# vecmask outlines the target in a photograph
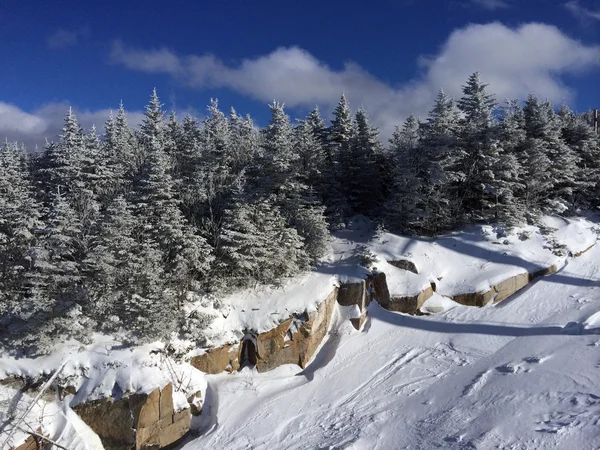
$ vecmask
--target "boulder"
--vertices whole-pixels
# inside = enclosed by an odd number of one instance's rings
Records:
[[[45,448],[48,446],[48,442],[43,440],[42,438],[36,436],[30,435],[22,444],[15,448],[11,448],[14,450],[37,450]],[[42,435],[42,431],[39,427],[36,431],[37,434]]]
[[[259,372],[263,372],[271,370],[287,362],[280,362],[281,356],[278,356],[279,351],[285,347],[285,339],[291,324],[294,319],[293,317],[285,321],[275,328],[267,332],[261,333],[256,336],[256,367]]]
[[[191,420],[191,413],[190,408],[175,412],[173,408],[173,387],[170,383],[161,389],[156,389],[148,394],[132,394],[117,400],[109,398],[85,403],[73,407],[79,416],[100,438],[105,449],[111,450],[135,448],[136,450],[149,449],[159,449],[170,445],[182,439],[189,431]]]
[[[481,307],[486,305],[493,299],[496,294],[494,286],[487,291],[481,292],[458,294],[451,297],[454,301],[463,305]]]
[[[496,294],[494,298],[494,303],[497,303],[509,297],[517,292],[529,284],[529,273],[522,273],[501,282],[495,285],[494,288]]]
[[[342,284],[339,288],[337,299],[337,302],[342,306],[349,306],[356,305],[359,307],[362,312],[366,307],[368,303],[367,286],[367,280],[362,280],[358,282]]]
[[[547,268],[539,270],[535,272],[529,274],[529,280],[531,281],[538,277],[550,275],[556,273],[558,270],[558,266],[555,264]]]
[[[385,273],[381,272],[369,276],[369,281],[371,282],[372,290],[371,295],[372,299],[376,300],[380,304],[388,304],[391,299],[388,287]]]
[[[225,345],[225,346],[212,349],[201,355],[193,357],[190,361],[190,364],[197,369],[207,374],[217,374],[227,370],[230,372],[239,370],[239,354],[241,350],[238,344]]]
[[[119,400],[115,400],[109,398],[87,402],[73,407],[73,409],[78,415],[100,438],[105,450],[117,450],[127,448],[132,448],[136,443],[136,439],[134,426],[128,398],[123,398]]]
[[[338,292],[338,288],[334,290],[319,306],[316,311],[305,314],[305,322],[296,321],[297,328],[290,328],[293,318],[287,320],[274,329],[256,336],[257,350],[257,362],[256,367],[259,372],[264,372],[285,364],[296,364],[303,368],[307,365],[328,331]]]
[[[400,269],[406,270],[411,272],[415,274],[419,274],[419,272],[414,262],[413,262],[409,260],[392,260],[387,262],[389,263],[389,264]]]
[[[350,321],[353,326],[356,330],[360,330],[366,321],[368,315],[368,311],[364,311],[358,318],[354,318],[350,319]]]
[[[423,305],[425,301],[433,295],[433,290],[432,286],[429,286],[416,295],[408,296],[399,296],[401,297],[392,296],[388,303],[380,303],[382,307],[391,311],[412,314],[416,313]]]

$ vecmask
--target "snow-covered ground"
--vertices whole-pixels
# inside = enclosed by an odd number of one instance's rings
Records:
[[[600,445],[600,247],[596,246],[579,258],[569,259],[558,273],[538,280],[515,296],[499,304],[482,308],[465,307],[437,298],[448,310],[430,316],[416,317],[385,311],[375,303],[370,306],[369,318],[362,331],[357,333],[343,317],[345,310],[339,306],[329,335],[311,364],[304,370],[291,366],[283,366],[271,372],[259,374],[247,369],[238,374],[209,376],[205,416],[195,424],[204,434],[181,448],[271,449],[340,448],[365,449],[427,448],[598,449]],[[578,240],[572,235],[563,233],[565,239]]]
[[[68,406],[112,394],[114,390],[145,393],[181,378],[189,381],[181,393],[175,393],[176,409],[187,406],[184,398],[193,391],[201,391],[205,400],[202,416],[193,419],[193,428],[202,436],[189,440],[182,449],[303,448],[546,448],[600,449],[600,247],[595,247],[578,258],[569,257],[590,247],[596,240],[595,223],[582,219],[543,218],[545,225],[554,229],[548,236],[535,227],[519,228],[508,234],[493,226],[473,227],[434,240],[379,234],[366,219],[357,218],[348,228],[336,234],[331,252],[314,271],[277,286],[246,290],[222,299],[224,313],[213,322],[210,331],[213,346],[238,340],[245,328],[265,332],[292,314],[314,309],[338,284],[363,279],[369,270],[358,266],[363,254],[370,253],[373,268],[385,272],[392,295],[414,295],[434,281],[438,290],[423,308],[438,313],[417,317],[388,312],[372,302],[364,328],[357,332],[350,324],[351,308],[337,307],[329,334],[305,371],[291,364],[261,375],[247,368],[240,373],[206,376],[185,363],[175,364],[159,352],[163,345],[152,344],[129,350],[99,336],[91,347],[69,342],[58,347],[53,355],[32,360],[0,355],[0,377],[25,375],[33,379],[53,372],[67,361],[60,378],[68,378],[79,392],[62,403],[40,401],[25,422],[34,423],[44,416],[43,431],[70,448],[101,449],[98,439]],[[495,283],[518,274],[546,268],[554,264],[561,268],[557,274],[539,279],[509,300],[480,309],[462,306],[443,296],[486,290]],[[0,387],[0,413],[22,412],[32,400],[9,385]],[[419,270],[419,275],[396,268],[387,261],[410,259]]]

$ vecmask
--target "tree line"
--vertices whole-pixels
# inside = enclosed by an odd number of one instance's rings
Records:
[[[353,114],[343,94],[328,126],[317,109],[294,125],[280,103],[271,103],[271,121],[259,130],[249,116],[242,117],[233,110],[226,116],[213,100],[202,123],[190,116],[178,121],[174,113],[167,115],[154,91],[139,128],[130,128],[123,105],[107,121],[100,136],[95,128],[83,131],[71,109],[67,112],[61,134],[40,153],[29,153],[21,145],[5,142],[0,152],[0,340],[10,348],[36,352],[65,337],[82,338],[97,330],[134,342],[179,335],[202,344],[203,332],[211,317],[185,308],[189,292],[221,294],[239,289],[277,281],[308,269],[327,252],[330,230],[342,227],[348,218],[362,213],[393,232],[432,235],[472,222],[500,222],[511,225],[534,220],[542,213],[572,213],[598,205],[599,140],[591,128],[589,114],[575,114],[564,105],[556,112],[553,105],[532,95],[522,104],[511,101],[500,107],[476,73],[463,85],[463,95],[456,103],[441,90],[425,120],[411,116],[397,129],[387,145],[383,145],[363,108]]]

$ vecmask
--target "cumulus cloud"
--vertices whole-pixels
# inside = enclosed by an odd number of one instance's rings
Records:
[[[119,42],[114,44],[111,54],[112,61],[133,70],[151,73],[165,73],[194,88],[226,88],[255,99],[266,102],[275,98],[291,106],[312,107],[315,103],[331,110],[343,90],[355,106],[365,106],[384,135],[389,135],[395,125],[411,113],[426,114],[437,91],[441,87],[454,96],[460,96],[460,87],[472,72],[479,71],[500,100],[507,98],[524,98],[532,91],[555,102],[572,101],[575,92],[562,82],[562,75],[579,73],[600,66],[600,47],[586,45],[567,36],[554,26],[532,23],[514,29],[497,22],[483,25],[471,25],[453,32],[436,55],[421,57],[419,61],[424,74],[400,86],[392,86],[378,79],[356,64],[348,63],[337,71],[317,59],[307,51],[297,47],[279,48],[268,54],[243,61],[236,65],[228,65],[214,55],[179,55],[165,48],[155,49],[132,49]]]
[[[76,30],[71,30],[59,29],[48,36],[47,35],[46,42],[47,47],[54,50],[63,49],[76,46],[81,38],[89,37],[90,32],[88,27],[84,27]]]
[[[508,2],[504,0],[471,0],[471,4],[491,11],[499,9],[507,8],[510,6]]]
[[[564,4],[565,8],[578,19],[586,21],[593,20],[600,20],[600,10],[592,10],[581,6],[579,0],[573,0]]]
[[[15,106],[0,101],[0,136],[2,140],[6,139],[11,142],[21,142],[26,144],[29,149],[38,146],[43,146],[46,140],[50,141],[55,140],[61,130],[66,112],[70,106],[66,103],[53,103],[45,105],[31,113],[26,112]],[[94,125],[101,131],[110,113],[110,109],[90,110],[81,110],[74,108],[75,113],[80,124],[87,131]],[[143,116],[143,112],[128,112],[128,120],[131,125],[136,125],[140,123]]]

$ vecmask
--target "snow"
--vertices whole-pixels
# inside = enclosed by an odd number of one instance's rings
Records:
[[[355,331],[347,321],[335,320],[328,336],[305,371],[293,366],[283,366],[271,372],[259,374],[247,369],[238,374],[208,376],[208,389],[218,402],[203,419],[202,435],[181,447],[187,450],[204,448],[253,449],[284,448],[292,449],[311,448],[389,449],[394,448],[572,448],[591,449],[600,447],[600,406],[598,358],[600,343],[600,248],[596,246],[577,259],[569,259],[559,273],[539,279],[515,296],[501,303],[483,308],[468,307],[454,304],[451,309],[428,316],[410,316],[386,311],[373,302],[369,309],[369,316],[362,332]],[[578,333],[570,333],[568,323],[578,324]]]
[[[258,333],[270,330],[292,315],[315,311],[318,306],[331,293],[334,288],[342,283],[357,282],[364,280],[370,271],[358,265],[359,259],[357,248],[365,246],[374,235],[374,225],[367,219],[358,215],[346,228],[335,235],[332,241],[330,254],[317,264],[314,270],[292,279],[284,280],[280,286],[266,286],[241,291],[221,299],[224,313],[215,319],[208,329],[207,334],[210,338],[210,344],[215,347],[238,341],[243,335],[242,330],[251,330]]]
[[[385,233],[379,235],[368,247],[377,257],[377,269],[386,273],[391,296],[416,295],[432,283],[436,284],[437,292],[446,296],[487,291],[492,286],[519,273],[532,273],[554,265],[563,266],[567,255],[556,254],[563,244],[573,253],[584,251],[595,243],[597,237],[592,223],[583,219],[569,219],[542,217],[543,224],[554,229],[552,234],[554,250],[548,242],[548,238],[538,227],[530,226],[516,228],[509,233],[499,226],[473,226],[459,232],[433,239],[422,239]],[[420,271],[419,275],[394,267],[388,262],[402,259],[412,261]]]
[[[39,401],[27,418],[29,424],[41,424],[43,432],[58,442],[72,448],[93,450],[102,448],[97,436],[81,421],[70,407],[93,400],[109,397],[118,397],[123,393],[147,394],[158,388],[162,388],[169,382],[173,383],[173,404],[175,412],[189,407],[187,398],[199,391],[204,399],[206,388],[206,379],[203,373],[188,364],[173,361],[163,355],[164,344],[157,343],[131,348],[124,347],[104,336],[96,335],[94,344],[83,347],[78,342],[69,342],[59,346],[50,355],[33,359],[4,356],[0,359],[0,379],[16,376],[37,380],[54,373],[66,362],[58,377],[60,384],[72,386],[76,389],[77,395],[68,395],[63,403],[53,402],[48,399]],[[24,411],[33,399],[28,395],[21,396],[18,390],[9,386],[0,385],[0,405],[6,405],[17,411]],[[18,432],[14,442],[24,441],[26,435]]]
[[[36,379],[53,373],[66,360],[60,379],[77,388],[77,394],[60,403],[43,399],[30,413],[29,423],[42,423],[42,431],[72,449],[101,449],[94,433],[69,408],[80,403],[125,392],[148,393],[173,381],[175,410],[186,408],[189,394],[202,392],[203,414],[191,423],[200,437],[187,443],[183,448],[427,448],[438,446],[453,448],[591,448],[600,445],[600,399],[595,392],[600,378],[596,353],[600,343],[600,249],[596,246],[575,260],[571,256],[590,248],[598,239],[593,222],[583,219],[541,218],[547,230],[530,226],[507,231],[495,226],[475,226],[435,239],[413,238],[377,232],[370,221],[358,216],[347,228],[336,233],[331,243],[332,251],[312,271],[276,286],[249,289],[221,299],[224,311],[212,324],[209,331],[212,346],[238,341],[246,330],[267,331],[292,315],[314,310],[338,284],[363,280],[371,269],[385,272],[392,296],[415,295],[434,281],[437,291],[421,308],[430,315],[416,317],[391,313],[371,303],[368,319],[359,332],[348,321],[361,315],[359,308],[337,306],[328,335],[306,370],[290,364],[261,375],[247,368],[238,373],[206,376],[186,363],[177,363],[164,356],[165,344],[156,343],[128,349],[106,337],[94,336],[94,344],[86,347],[76,342],[63,343],[49,356],[33,359],[0,357],[0,379],[15,375]],[[555,263],[561,268],[557,274],[537,280],[510,299],[484,308],[464,307],[447,296],[484,290],[513,275],[544,269]],[[9,386],[0,386],[0,403],[23,410],[32,400]],[[405,258],[416,264],[419,274],[396,268],[387,262]],[[373,263],[368,269],[359,265],[365,254],[371,254]]]

